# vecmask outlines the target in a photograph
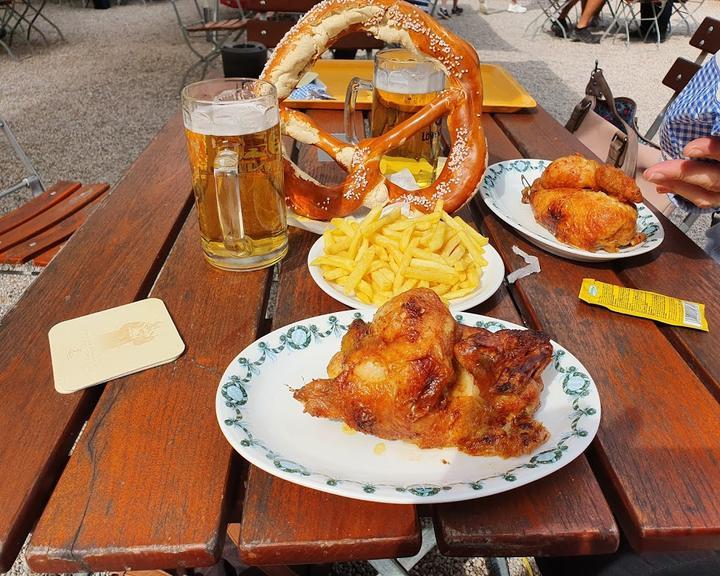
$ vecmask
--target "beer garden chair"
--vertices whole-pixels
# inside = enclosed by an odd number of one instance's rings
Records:
[[[29,23],[26,34],[26,39],[29,40],[32,31],[35,30],[45,39],[44,33],[34,24],[39,20],[42,20],[53,28],[58,34],[60,41],[64,42],[65,40],[63,33],[57,25],[42,13],[47,2],[47,0],[42,0],[37,7],[32,4],[30,0],[21,0],[23,7],[23,18],[30,22]]]
[[[663,79],[662,84],[673,90],[673,95],[655,119],[644,137],[647,141],[655,136],[660,127],[665,114],[680,92],[686,86],[701,67],[706,58],[717,53],[720,48],[720,20],[710,17],[706,17],[699,26],[689,41],[690,45],[701,50],[694,62],[681,57],[677,58]],[[679,226],[686,233],[698,217],[699,213],[691,212],[684,217]]]
[[[607,6],[611,14],[611,19],[610,23],[606,28],[601,37],[601,42],[608,35],[617,31],[623,31],[626,45],[630,44],[630,33],[632,29],[640,29],[642,22],[650,22],[648,31],[645,35],[646,38],[655,38],[658,46],[661,40],[658,19],[669,0],[661,0],[657,2],[654,0],[608,0]],[[640,7],[642,3],[651,3],[656,7],[652,12],[654,16],[647,18],[641,16]]]
[[[68,181],[60,181],[46,189],[32,163],[19,144],[7,123],[0,116],[0,129],[17,159],[22,164],[25,175],[20,181],[0,191],[0,198],[28,189],[33,197],[17,208],[0,217],[0,264],[19,264],[31,261],[35,266],[45,266],[61,248],[64,243],[82,224],[97,206],[104,194],[109,188],[108,184],[102,183],[82,186],[80,182]]]
[[[705,0],[675,0],[673,4],[673,13],[679,16],[687,28],[687,33],[690,34],[692,27],[697,27],[698,23],[694,16],[694,15],[702,6]]]
[[[243,0],[237,4],[239,12],[238,17],[220,19],[218,0],[214,0],[214,6],[201,8],[197,0],[193,0],[199,19],[189,24],[185,24],[178,8],[176,0],[171,0],[185,42],[198,59],[186,72],[183,78],[184,86],[191,72],[202,65],[202,78],[206,74],[208,65],[220,55],[223,47],[239,41],[242,37],[246,42],[258,42],[270,49],[274,48],[299,17],[317,4],[319,0]],[[362,32],[357,32],[344,37],[332,47],[342,49],[360,49],[369,51],[382,48],[385,44]],[[210,51],[203,55],[193,44],[193,38],[204,38],[213,45]],[[437,2],[433,0],[432,11]]]
[[[538,5],[540,8],[540,12],[525,28],[526,35],[529,30],[535,26],[533,34],[533,39],[541,30],[545,30],[546,25],[557,24],[562,32],[564,39],[568,37],[570,30],[567,30],[563,22],[559,17],[562,10],[566,3],[566,0],[538,0]]]
[[[199,5],[197,0],[192,1],[198,17],[187,24],[178,7],[177,0],[170,0],[184,40],[191,52],[197,57],[197,61],[188,68],[183,77],[183,86],[193,70],[201,66],[203,79],[211,62],[221,54],[222,47],[228,44],[239,41],[245,32],[245,26],[246,20],[242,6],[240,4],[238,18],[218,19],[219,7],[216,1],[213,7]],[[203,39],[211,44],[209,51],[203,53],[193,41],[198,39]]]
[[[30,0],[0,0],[0,29],[4,30],[4,38],[0,38],[0,43],[11,56],[15,59],[14,55],[10,50],[9,46],[18,30],[24,31],[24,40],[28,42],[33,31],[38,33],[47,47],[48,40],[45,34],[35,23],[41,19],[55,29],[61,41],[65,41],[64,36],[58,26],[42,13],[48,0],[42,0],[39,6],[34,6]]]
[[[12,51],[9,46],[10,45],[4,41],[7,39],[10,28],[10,23],[13,13],[11,9],[11,4],[12,0],[0,0],[0,45],[8,54],[12,59],[17,60],[17,58]]]

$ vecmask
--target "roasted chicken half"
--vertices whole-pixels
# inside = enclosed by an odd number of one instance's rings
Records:
[[[520,330],[502,330],[496,333],[458,325],[440,298],[430,289],[414,289],[398,295],[379,309],[370,324],[358,319],[353,322],[328,367],[329,378],[315,380],[293,393],[310,415],[344,421],[351,428],[387,439],[407,440],[423,448],[455,447],[472,455],[517,456],[531,451],[548,437],[545,428],[533,419],[542,389],[541,373],[550,360],[553,349],[547,337],[537,332]]]
[[[609,252],[616,252],[623,247],[636,245],[645,239],[645,235],[636,231],[637,215],[636,203],[642,201],[642,196],[635,182],[619,169],[590,160],[577,154],[557,159],[551,163],[534,183],[523,191],[523,202],[530,204],[536,220],[555,235],[559,241],[590,251],[605,250]]]

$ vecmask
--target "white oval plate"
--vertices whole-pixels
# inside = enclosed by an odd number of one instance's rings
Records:
[[[607,252],[603,250],[592,252],[580,249],[561,242],[548,230],[539,224],[535,219],[530,205],[522,203],[523,175],[530,184],[540,176],[551,161],[539,159],[525,159],[501,162],[488,167],[482,182],[480,193],[487,206],[500,218],[516,230],[529,241],[555,255],[578,261],[606,261],[631,257],[646,253],[658,247],[664,239],[664,230],[658,218],[643,204],[637,204],[638,212],[637,229],[648,236],[645,241],[635,246],[621,249],[617,252]]]
[[[223,375],[216,394],[216,413],[222,431],[230,443],[246,460],[273,475],[310,488],[356,499],[392,503],[435,503],[467,500],[510,490],[541,478],[565,466],[584,451],[597,432],[601,414],[600,401],[594,381],[579,361],[559,344],[553,342],[553,360],[543,373],[544,391],[535,418],[544,424],[550,435],[548,440],[531,454],[515,458],[469,456],[454,449],[423,449],[401,441],[391,441],[351,431],[341,422],[311,416],[303,412],[303,404],[293,398],[293,391],[314,379],[327,377],[326,367],[332,355],[339,350],[342,336],[355,318],[372,319],[371,312],[351,310],[304,320],[279,329],[263,337],[243,350],[230,364]],[[455,315],[459,322],[492,330],[523,327],[488,317],[465,313]]]
[[[457,312],[467,310],[479,304],[488,299],[495,293],[502,283],[505,273],[504,264],[498,252],[488,244],[484,247],[483,255],[488,263],[482,270],[479,287],[463,298],[455,299],[449,303],[450,311]],[[377,310],[377,306],[365,304],[353,296],[346,295],[341,288],[323,278],[321,267],[310,265],[316,258],[324,254],[324,238],[320,237],[313,245],[308,255],[308,266],[310,274],[315,282],[323,291],[336,300],[352,308],[373,311]]]

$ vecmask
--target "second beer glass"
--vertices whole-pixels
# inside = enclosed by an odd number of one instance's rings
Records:
[[[283,165],[278,106],[275,88],[267,82],[251,79],[220,79],[200,82],[185,87],[182,92],[183,116],[191,166],[193,187],[198,213],[202,247],[208,261],[216,267],[228,270],[253,270],[272,265],[286,254],[288,246],[285,203],[283,189]]]
[[[352,142],[358,142],[354,129],[353,117],[358,91],[366,89],[373,90],[371,117],[370,123],[372,136],[379,136],[410,117],[435,98],[444,87],[445,75],[438,62],[400,48],[380,51],[376,56],[374,66],[374,80],[372,84],[356,78],[351,81],[346,98],[345,119],[346,133]],[[402,146],[390,151],[381,161],[381,170],[386,176],[407,168],[412,174],[420,187],[426,187],[434,181],[437,163],[441,148],[440,119],[409,138]]]

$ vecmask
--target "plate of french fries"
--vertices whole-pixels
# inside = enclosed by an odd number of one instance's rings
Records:
[[[425,287],[434,290],[453,311],[467,310],[491,297],[502,283],[505,271],[502,259],[486,239],[460,217],[446,214],[440,200],[432,213],[419,215],[408,214],[407,206],[375,207],[361,220],[350,217],[332,219],[331,225],[311,248],[308,257],[308,265],[311,276],[321,289],[340,302],[356,309],[376,309],[395,295],[415,287]]]

